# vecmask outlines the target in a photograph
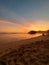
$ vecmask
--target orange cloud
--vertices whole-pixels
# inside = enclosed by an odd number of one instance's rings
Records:
[[[30,30],[48,30],[49,28],[49,21],[40,20],[36,20],[32,21],[24,18],[23,17],[22,22],[26,22],[23,24],[26,24],[27,29]]]
[[[15,21],[14,23],[13,21],[9,21],[9,20],[0,20],[0,25],[2,23],[2,24],[10,24],[13,25],[13,27],[11,27],[8,25],[9,27],[6,27],[4,28],[4,26],[2,26],[2,29],[1,26],[0,26],[0,32],[2,31],[2,32],[28,32],[29,30],[48,30],[49,29],[49,21],[43,21],[43,20],[35,20],[35,21],[31,21],[27,19],[24,19],[24,18],[21,20],[22,23],[19,23]],[[4,25],[7,26],[7,25]],[[15,27],[14,27],[15,26]]]
[[[48,30],[49,28],[49,21],[39,20],[38,20],[34,21],[35,26],[34,24],[34,26],[30,26],[29,29],[34,30]]]
[[[27,30],[25,26],[23,24],[11,21],[7,20],[0,20],[0,25],[3,24],[3,26],[0,26],[0,32],[27,32]],[[12,27],[9,25],[7,24],[10,24],[14,26]],[[4,26],[4,24],[5,24],[5,25]]]
[[[26,27],[34,26],[35,24],[33,23],[35,22],[24,18],[22,18],[21,21]]]
[[[19,24],[17,23],[12,21],[6,20],[0,20],[0,23],[4,23],[11,24]]]

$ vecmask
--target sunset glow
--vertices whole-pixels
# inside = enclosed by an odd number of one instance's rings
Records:
[[[32,30],[39,31],[40,30],[44,31],[49,29],[49,25],[48,27],[49,23],[44,23],[46,22],[42,23],[39,24],[39,20],[37,23],[33,23],[28,21],[27,25],[25,26],[24,24],[20,24],[12,22],[5,20],[0,20],[0,24],[1,24],[0,28],[0,32],[20,32],[24,33],[29,31]]]
[[[0,18],[0,32],[16,32],[20,33],[18,32],[25,33],[31,30],[36,30],[36,31],[40,30],[44,31],[49,29],[49,2],[48,4],[49,1],[39,0],[41,1],[38,0],[37,1],[35,0],[36,1],[32,0],[27,1],[29,0],[23,0],[25,1],[21,0],[20,2],[17,0],[13,0],[15,1],[12,0],[12,2],[10,0],[6,1],[7,0],[3,1],[4,0],[0,1],[0,15],[1,13]],[[30,4],[30,5],[29,6],[29,4]]]

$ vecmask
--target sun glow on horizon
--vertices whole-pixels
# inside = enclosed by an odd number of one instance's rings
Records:
[[[18,23],[6,20],[0,20],[0,32],[16,32],[25,33],[31,30],[40,31],[38,30],[44,31],[49,29],[49,22],[37,21],[36,20],[33,24],[33,22],[28,20],[29,21],[25,20],[27,21],[27,25],[25,21],[26,26],[23,24]]]

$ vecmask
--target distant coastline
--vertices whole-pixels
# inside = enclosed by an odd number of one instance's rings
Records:
[[[3,33],[0,33],[1,34],[28,34],[26,33],[7,33],[1,32]]]

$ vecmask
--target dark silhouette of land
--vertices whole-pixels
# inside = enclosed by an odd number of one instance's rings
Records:
[[[29,31],[28,34],[36,34],[38,32],[34,31]]]

